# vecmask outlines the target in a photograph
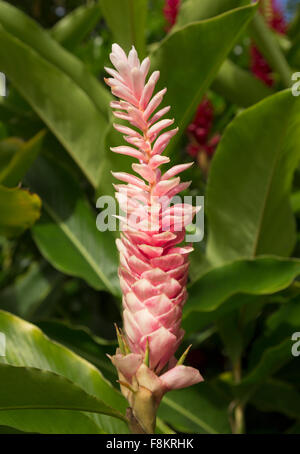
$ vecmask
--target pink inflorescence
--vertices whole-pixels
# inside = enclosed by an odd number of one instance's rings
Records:
[[[170,161],[168,157],[161,155],[179,128],[166,130],[175,121],[161,118],[170,110],[169,106],[157,110],[163,99],[166,88],[152,96],[159,77],[159,71],[154,71],[146,81],[151,62],[147,57],[140,63],[136,50],[132,48],[127,56],[120,46],[114,43],[110,57],[115,69],[105,68],[111,77],[105,80],[118,100],[111,103],[115,117],[127,121],[131,126],[114,124],[115,129],[122,133],[127,144],[110,149],[114,152],[127,155],[136,158],[138,162],[131,165],[137,176],[121,172],[112,173],[115,177],[125,184],[115,184],[116,197],[125,216],[120,217],[123,232],[117,242],[120,255],[119,277],[123,296],[123,305],[124,335],[121,335],[123,346],[112,359],[119,373],[122,392],[132,405],[132,386],[143,386],[156,393],[158,402],[165,391],[191,385],[202,380],[198,370],[178,364],[174,356],[184,334],[180,326],[183,306],[187,298],[186,285],[188,277],[188,257],[193,248],[189,246],[177,246],[185,239],[185,225],[190,224],[197,209],[187,204],[180,203],[170,206],[171,198],[189,186],[191,182],[181,182],[178,174],[190,167],[191,163],[174,166],[163,174],[159,167]]]
[[[211,160],[221,137],[218,133],[211,136],[211,132],[214,118],[214,110],[212,102],[205,95],[198,107],[194,118],[188,127],[187,130],[189,141],[187,148],[188,154],[196,160],[204,173],[207,174]]]
[[[168,24],[168,30],[170,30],[176,22],[177,16],[179,12],[181,0],[165,0],[165,4],[163,10],[164,16]]]

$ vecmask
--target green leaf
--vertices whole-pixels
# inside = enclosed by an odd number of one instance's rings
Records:
[[[48,159],[40,157],[27,175],[29,186],[39,194],[43,201],[44,210],[40,220],[33,230],[33,237],[45,258],[57,269],[67,274],[83,278],[94,288],[107,290],[116,295],[120,293],[117,274],[118,257],[113,235],[110,231],[99,232],[96,227],[96,214],[92,210],[85,198],[82,194],[74,177],[60,165]]]
[[[272,90],[251,74],[250,72],[243,69],[229,60],[225,60],[215,78],[212,85],[213,89],[231,102],[243,107],[247,107],[259,101],[272,93]],[[249,4],[249,0],[189,0],[184,3],[180,9],[176,23],[173,30],[196,21],[204,20],[221,14],[229,10]]]
[[[63,73],[62,77],[65,75],[77,85],[104,116],[107,121],[108,117],[107,113],[111,96],[109,92],[104,85],[100,84],[98,80],[87,70],[82,62],[71,53],[58,44],[56,40],[52,38],[48,32],[38,25],[38,23],[25,14],[19,9],[1,0],[0,1],[0,23],[6,31],[25,44],[35,53],[44,59]]]
[[[111,152],[110,148],[114,146],[118,146],[124,142],[122,136],[115,129],[111,123],[106,135],[105,139],[106,149],[107,150],[105,158],[102,162],[101,169],[101,176],[98,189],[97,190],[97,195],[106,194],[114,197],[114,193],[115,193],[113,185],[116,182],[112,175],[112,171],[122,171],[132,173],[132,158],[128,156],[115,153]]]
[[[287,288],[300,273],[300,261],[295,259],[283,259],[275,257],[261,257],[254,260],[238,260],[213,269],[204,274],[188,288],[189,294],[189,298],[184,308],[183,317],[183,327],[190,331],[199,329],[199,327],[217,320],[219,317],[249,301],[253,301],[252,295],[267,295]]]
[[[232,364],[236,364],[241,357],[243,351],[244,345],[244,341],[243,334],[241,327],[241,321],[239,315],[239,311],[234,311],[227,314],[220,319],[216,321],[218,333],[222,341],[225,348],[226,355],[230,358]]]
[[[26,433],[8,426],[1,425],[0,428],[0,434],[22,434]]]
[[[107,379],[108,378],[111,382],[117,381],[117,371],[108,358],[106,354],[114,354],[116,349],[116,341],[108,341],[92,334],[86,327],[76,326],[75,327],[63,322],[55,320],[46,320],[38,323],[38,325],[48,336],[66,346],[98,367]],[[175,433],[159,418],[157,418],[157,433],[161,433],[170,434]]]
[[[294,358],[292,354],[292,341],[291,336],[296,331],[299,326],[300,320],[300,314],[299,297],[286,304],[276,311],[268,318],[263,331],[263,335],[256,339],[248,357],[249,367],[240,383],[234,386],[233,390],[242,400],[247,401],[252,398],[262,384],[280,370],[286,364],[292,361]]]
[[[99,170],[104,151],[104,138],[108,123],[108,107],[111,97],[109,93],[85,67],[78,59],[64,49],[32,20],[19,10],[1,1],[0,6],[0,68],[67,150],[92,184],[96,187],[99,179]],[[31,71],[25,71],[29,66]]]
[[[78,7],[60,20],[54,26],[51,31],[51,35],[55,40],[66,48],[71,50],[81,43],[87,34],[92,31],[101,17],[101,12],[100,3],[98,0],[97,2],[84,5]]]
[[[19,183],[38,155],[41,149],[41,147],[45,135],[45,131],[41,131],[29,141],[21,145],[12,158],[8,164],[0,173],[0,183],[10,187],[16,186]]]
[[[40,263],[33,262],[25,273],[21,275],[19,275],[13,284],[4,288],[0,295],[1,301],[1,308],[7,310],[27,319],[30,319],[40,305],[52,291],[57,282],[61,280],[61,276],[54,270],[44,263],[40,264]]]
[[[0,424],[3,420],[3,432],[0,433],[14,433],[13,431],[24,433],[59,434],[100,434],[107,433],[86,413],[78,411],[58,410],[60,411],[32,410],[9,410],[4,412],[0,412]]]
[[[297,191],[291,194],[291,196],[290,201],[292,209],[294,213],[299,213],[300,209],[300,191]]]
[[[250,28],[251,35],[262,54],[265,57],[271,68],[275,70],[279,75],[284,86],[287,88],[291,86],[291,81],[292,71],[287,62],[285,56],[280,47],[279,43],[271,29],[266,23],[262,15],[258,12],[251,23]]]
[[[270,347],[262,351],[261,357],[256,367],[252,370],[243,378],[241,382],[237,387],[238,392],[246,393],[246,397],[252,394],[262,382],[273,375],[286,363],[293,358],[291,354],[291,339],[285,339],[280,343]]]
[[[288,30],[288,34],[291,39],[289,42],[288,40],[289,46],[287,54],[287,58],[290,65],[296,69],[300,67],[300,26],[299,28],[300,22],[300,11],[298,8],[298,14],[295,16],[294,21],[289,24]]]
[[[291,20],[287,33],[290,38],[294,40],[300,37],[300,12],[299,7],[297,12],[297,8],[294,16]]]
[[[24,141],[16,137],[9,137],[0,141],[0,166],[1,170],[8,166],[14,155],[20,150],[24,143]],[[7,121],[6,119],[5,122]]]
[[[39,197],[35,194],[31,194],[26,190],[18,188],[7,188],[1,185],[0,186],[0,234],[7,236],[13,236],[18,235],[28,228],[32,226],[40,216],[41,202]]]
[[[228,403],[227,398],[223,396],[215,386],[211,383],[204,382],[196,387],[189,388],[182,390],[169,392],[163,399],[159,409],[158,416],[179,431],[185,433],[207,433],[211,434],[224,433],[230,433],[230,429],[228,419]]]
[[[264,98],[272,94],[272,90],[257,78],[253,76],[250,72],[243,69],[239,66],[228,59],[227,58],[222,65],[212,84],[212,88],[218,93],[223,96],[229,101],[242,107],[248,107],[258,102]]]
[[[124,417],[118,411],[114,410],[99,399],[89,394],[66,378],[55,373],[30,367],[17,367],[5,364],[0,364],[0,411],[13,410],[41,409],[50,410],[70,410],[92,412],[118,417],[124,421]]]
[[[298,330],[300,323],[300,307],[299,303],[300,299],[299,296],[283,305],[269,316],[264,327],[263,334],[256,339],[249,355],[249,367],[254,373],[255,368],[259,362],[262,362],[262,356],[268,349],[277,348],[278,345],[285,342],[289,351],[288,357],[291,361],[293,358],[291,350],[293,343],[291,338],[292,334]]]
[[[86,327],[80,326],[73,326],[57,320],[46,320],[38,323],[38,326],[52,339],[64,345],[99,368],[106,378],[113,382],[113,381],[117,380],[116,370],[107,356],[107,354],[114,354],[116,349],[116,342],[102,339],[92,334]]]
[[[70,381],[77,387],[81,388],[84,392],[123,414],[126,407],[126,402],[119,392],[112,387],[95,367],[71,351],[46,337],[38,328],[4,311],[0,311],[0,331],[6,335],[6,355],[3,361],[11,366],[17,366],[21,368],[33,368],[40,369],[44,375],[51,373],[58,375],[62,383],[66,379]],[[123,422],[108,416],[88,413],[88,415],[100,429],[108,433],[127,433],[127,428]],[[0,424],[7,425],[26,431],[31,431],[33,422],[29,417],[33,417],[35,413],[28,410],[17,410],[23,413],[23,426],[18,425],[19,419],[14,420],[12,413],[8,412],[7,416],[9,423],[5,423],[6,412],[0,411]],[[43,420],[51,426],[54,424],[54,419],[59,417],[59,412],[51,410],[44,410]],[[44,428],[44,433],[48,433],[47,424]],[[36,412],[36,418],[39,418],[40,412]],[[26,429],[27,421],[30,428]],[[13,396],[9,393],[12,401]]]
[[[284,56],[277,41],[265,23],[260,14],[257,14],[251,24],[250,29],[252,36],[267,59],[272,67],[279,73],[283,81],[287,87],[290,85],[291,79],[291,73]],[[180,11],[177,23],[181,26],[194,21],[206,19],[222,13],[230,9],[249,4],[250,0],[214,0],[213,2],[210,0],[188,0],[183,6]]]
[[[207,0],[187,0],[180,9],[175,27],[181,27],[190,23],[193,22],[210,18],[221,14],[229,10],[237,8],[245,5],[249,5],[249,0],[213,0],[215,1]]]
[[[145,53],[145,35],[146,31],[145,29],[148,4],[146,0],[101,0],[101,6],[103,15],[113,35],[115,41],[128,52],[133,44],[141,57],[143,57]]]
[[[200,22],[195,22],[170,33],[154,50],[152,54],[152,69],[159,69],[161,74],[158,88],[167,87],[168,91],[165,96],[165,103],[170,104],[180,131],[173,140],[171,146],[173,151],[181,134],[184,134],[186,126],[192,117],[205,92],[214,78],[221,65],[242,31],[253,16],[257,5],[252,5],[245,7],[239,8],[211,19]],[[193,61],[193,71],[186,71],[190,66]]]
[[[298,163],[300,154],[300,119],[299,112],[300,102],[288,91],[284,91],[268,98],[238,115],[227,128],[218,147],[212,163],[207,190],[207,214],[210,227],[208,239],[207,254],[209,260],[216,264],[244,257],[252,258],[258,255],[271,254],[289,256],[295,244],[295,223],[289,200],[289,194],[294,170]],[[284,118],[281,112],[285,112]]]
[[[268,412],[275,412],[282,413],[291,418],[299,418],[300,402],[300,394],[294,386],[276,379],[269,379],[259,387],[252,397],[250,402],[261,411]]]

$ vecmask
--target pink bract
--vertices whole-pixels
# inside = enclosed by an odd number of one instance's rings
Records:
[[[111,358],[118,371],[122,390],[134,411],[135,394],[141,388],[145,388],[154,394],[157,406],[163,394],[169,390],[185,387],[203,380],[198,370],[178,364],[174,355],[185,333],[181,328],[182,309],[187,299],[188,259],[192,247],[179,245],[184,239],[186,225],[190,224],[197,209],[188,204],[180,203],[170,205],[172,198],[181,191],[187,188],[191,182],[181,182],[179,174],[190,167],[192,163],[176,165],[164,173],[160,170],[160,166],[171,161],[162,154],[171,139],[177,133],[177,128],[165,130],[175,123],[173,119],[162,119],[171,107],[158,108],[163,99],[166,88],[153,95],[156,84],[159,78],[159,71],[154,71],[147,80],[151,60],[147,58],[140,62],[134,46],[127,56],[120,46],[114,43],[110,57],[115,69],[105,68],[111,77],[105,80],[112,92],[120,100],[111,102],[115,117],[127,121],[131,126],[115,124],[115,128],[123,134],[128,145],[123,145],[110,149],[114,152],[134,157],[138,162],[132,164],[132,168],[137,175],[121,172],[112,174],[123,183],[114,185],[117,199],[125,215],[120,217],[122,228],[121,238],[116,241],[120,255],[119,277],[123,296],[123,310],[124,334],[120,335],[120,347],[115,356]]]

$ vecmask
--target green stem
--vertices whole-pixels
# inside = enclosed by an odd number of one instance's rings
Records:
[[[128,425],[131,433],[134,434],[144,434],[146,433],[137,420],[133,414],[132,410],[129,406],[126,411],[126,415],[128,420]]]
[[[233,412],[233,433],[236,434],[243,434],[245,430],[244,406],[243,404],[238,402],[235,406]],[[241,359],[240,359],[236,361],[236,362],[233,366],[233,373],[234,383],[239,384],[241,380],[242,376],[242,372]]]
[[[284,86],[288,89],[291,85],[291,78],[292,72],[279,45],[279,44],[274,36],[273,32],[269,29],[259,11],[255,16],[250,26],[251,34],[259,49],[267,60],[271,67],[273,69],[278,73]]]

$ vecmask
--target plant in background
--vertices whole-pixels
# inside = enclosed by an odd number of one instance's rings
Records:
[[[278,4],[277,0],[262,0],[260,4],[261,12],[263,15],[268,26],[276,32],[283,35],[287,32],[287,24],[282,11]],[[264,82],[267,86],[273,86],[275,81],[273,76],[272,71],[268,63],[257,47],[253,43],[250,48],[250,65],[252,73],[258,78]]]
[[[197,161],[204,174],[207,175],[209,168],[210,162],[221,137],[220,134],[216,133],[211,137],[210,135],[213,124],[214,112],[214,108],[210,99],[205,96],[197,109],[197,111],[193,120],[187,128],[189,142],[187,146],[187,153]]]
[[[180,7],[181,0],[165,0],[165,4],[163,10],[164,15],[167,23],[167,29],[168,31],[175,25],[177,17]]]
[[[187,204],[170,204],[173,197],[189,186],[190,182],[180,182],[179,173],[190,167],[191,163],[174,166],[164,173],[159,169],[161,165],[170,161],[169,157],[161,156],[171,138],[176,134],[178,128],[160,132],[173,124],[174,120],[161,118],[169,111],[170,106],[157,110],[163,99],[166,88],[152,96],[159,77],[159,71],[154,71],[146,83],[146,79],[150,66],[150,61],[147,57],[140,63],[134,46],[127,56],[120,46],[113,44],[110,59],[116,69],[105,68],[112,77],[105,80],[113,92],[120,100],[111,102],[115,117],[128,121],[135,129],[119,124],[114,125],[115,129],[124,134],[124,138],[131,146],[122,146],[110,148],[114,152],[138,158],[139,163],[132,164],[133,170],[144,179],[122,172],[113,173],[114,177],[127,184],[115,185],[116,197],[125,216],[121,218],[123,232],[117,242],[120,255],[119,277],[123,296],[123,309],[124,333],[117,329],[119,346],[115,355],[110,358],[117,369],[122,392],[130,404],[128,415],[131,421],[131,428],[133,432],[154,433],[157,408],[164,394],[169,390],[183,388],[199,382],[203,380],[198,370],[183,365],[185,354],[178,361],[174,356],[185,332],[180,328],[183,306],[187,298],[186,285],[188,277],[188,256],[193,249],[188,246],[176,246],[184,240],[186,226],[190,224],[197,209]]]
[[[213,104],[205,95],[198,107],[193,120],[187,128],[187,133],[189,141],[186,150],[189,155],[195,159],[205,176],[208,174],[210,162],[221,137],[218,133],[211,137],[209,137],[213,123]],[[163,11],[166,22],[168,23],[167,30],[168,32],[175,25],[181,4],[180,0],[165,0]]]

